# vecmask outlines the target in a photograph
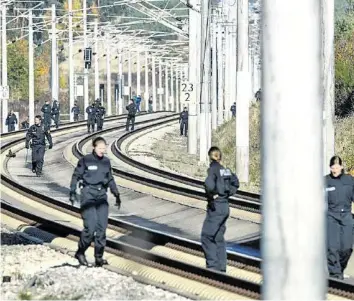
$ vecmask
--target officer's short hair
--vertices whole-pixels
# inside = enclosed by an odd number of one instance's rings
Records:
[[[132,102],[134,102],[134,99],[132,98],[129,100]]]
[[[213,146],[209,149],[208,153],[208,157],[209,155],[210,160],[215,161],[220,161],[222,157],[222,154],[219,148],[215,146]]]
[[[40,120],[42,119],[41,115],[37,115],[34,117]]]
[[[337,156],[333,156],[330,160],[330,162],[329,166],[331,167],[336,164],[340,165],[341,167],[343,164],[341,157]]]
[[[92,145],[94,146],[92,147],[96,147],[98,143],[103,142],[105,144],[107,144],[106,141],[103,137],[96,137],[93,141]]]

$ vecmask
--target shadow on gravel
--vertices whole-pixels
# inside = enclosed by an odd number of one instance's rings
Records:
[[[26,239],[22,237],[17,233],[1,233],[0,243],[2,246],[9,245],[7,246],[14,245],[25,245],[38,244],[34,242]]]

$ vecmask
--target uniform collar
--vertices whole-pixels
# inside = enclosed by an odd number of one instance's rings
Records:
[[[98,160],[102,160],[104,156],[100,157],[96,154],[94,150],[93,149],[92,153],[94,157]]]

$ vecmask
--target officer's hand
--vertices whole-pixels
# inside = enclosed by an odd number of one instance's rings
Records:
[[[70,192],[70,196],[69,199],[73,207],[74,204],[77,200],[77,196],[76,192]]]
[[[53,144],[49,145],[49,149],[52,149],[53,145],[51,145]]]
[[[116,201],[115,206],[117,206],[118,210],[120,209],[121,205],[120,195],[118,194],[115,195]]]
[[[212,210],[210,211],[215,211],[215,207],[214,200],[208,200],[207,210],[208,209]]]
[[[29,149],[29,145],[26,144],[25,148],[28,149]]]

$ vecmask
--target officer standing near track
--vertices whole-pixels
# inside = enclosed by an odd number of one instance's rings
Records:
[[[215,146],[210,148],[208,155],[211,161],[207,177],[204,184],[208,203],[207,208],[207,214],[203,224],[201,236],[201,241],[206,260],[206,265],[208,269],[212,269],[223,272],[226,272],[227,259],[226,248],[226,244],[224,238],[226,228],[225,224],[229,216],[229,206],[228,201],[229,197],[236,193],[239,186],[239,182],[237,176],[220,164],[221,158],[221,151]]]
[[[131,98],[130,103],[126,108],[128,110],[128,114],[126,124],[126,131],[129,131],[129,126],[131,121],[131,131],[135,130],[134,129],[135,119],[135,117],[137,110],[136,106],[134,102],[134,99],[132,99]]]
[[[51,114],[52,112],[52,117],[54,121],[56,128],[60,127],[59,126],[60,114],[60,105],[57,100],[54,100],[53,102],[52,109]]]
[[[327,260],[329,276],[338,279],[344,279],[343,274],[352,253],[353,237],[353,219],[351,211],[352,206],[352,202],[354,202],[354,179],[351,175],[344,174],[342,159],[337,156],[333,156],[330,161],[330,167],[331,173],[325,177],[328,210],[327,215]]]
[[[184,110],[181,112],[180,117],[180,135],[182,136],[184,131],[184,135],[187,136],[188,128],[188,114],[187,107],[184,107]]]
[[[100,104],[102,103],[98,103],[97,108],[96,114],[97,126],[97,130],[102,130],[103,128],[104,117],[106,112],[105,108]]]
[[[51,123],[51,106],[49,100],[46,100],[45,104],[42,106],[41,110],[43,113],[43,122],[46,129],[50,129]]]
[[[16,131],[15,130],[15,124],[18,124],[18,121],[16,115],[15,115],[13,110],[11,110],[6,119],[5,124],[8,128],[8,132]]]
[[[78,163],[75,169],[71,180],[70,189],[70,200],[73,205],[77,199],[76,190],[78,181],[82,181],[81,189],[80,208],[81,214],[83,219],[84,229],[81,234],[80,240],[78,245],[78,249],[75,255],[81,265],[88,265],[85,255],[85,251],[89,248],[93,239],[95,244],[94,253],[96,266],[101,266],[108,263],[103,258],[104,249],[106,244],[106,230],[108,223],[109,206],[107,200],[107,191],[108,187],[116,199],[116,206],[120,209],[121,202],[119,192],[112,175],[110,160],[104,156],[106,149],[106,142],[102,137],[98,137],[93,140],[93,152],[81,158]]]
[[[236,117],[236,102],[234,102],[230,109],[230,110],[232,113],[232,117]]]
[[[75,101],[73,108],[72,106],[71,113],[75,114],[74,115],[74,122],[80,121],[79,120],[80,108],[78,107],[76,102]]]
[[[29,116],[27,116],[27,118],[22,122],[21,123],[21,129],[28,129],[29,127]]]
[[[37,176],[41,176],[44,161],[45,147],[46,145],[45,138],[47,138],[49,145],[49,149],[53,148],[52,138],[49,129],[46,128],[44,124],[42,124],[42,119],[40,115],[35,116],[35,124],[29,127],[28,131],[26,135],[26,141],[25,146],[28,150],[30,146],[30,141],[32,140],[31,146],[32,148],[32,172],[37,174]]]
[[[92,132],[94,132],[95,123],[96,111],[95,103],[93,103],[86,108],[86,112],[88,115],[87,119],[87,123],[88,133],[91,133],[91,126],[92,128]]]

